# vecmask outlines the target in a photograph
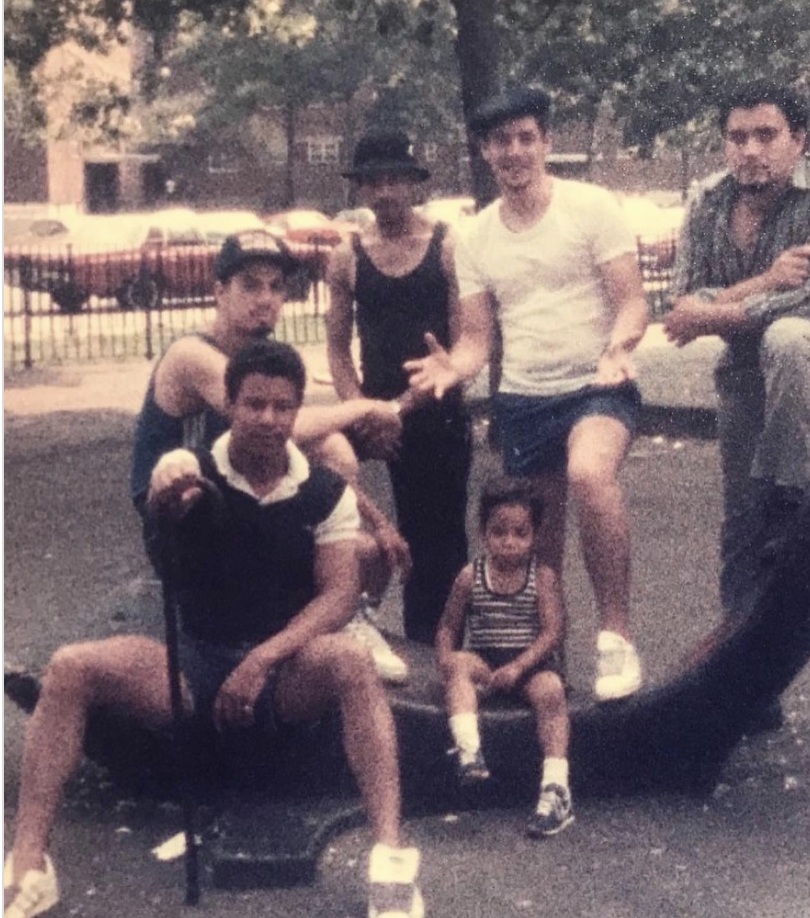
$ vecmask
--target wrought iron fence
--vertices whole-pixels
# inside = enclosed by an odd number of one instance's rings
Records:
[[[134,357],[153,358],[176,336],[203,327],[214,318],[213,265],[216,249],[209,246],[163,247],[139,252],[85,255],[68,251],[54,253],[44,249],[7,247],[4,252],[4,359],[7,368],[29,368],[36,365]],[[278,338],[299,345],[324,341],[324,318],[329,304],[325,276],[327,249],[308,249],[302,270],[293,280],[286,305],[276,331]],[[673,239],[653,244],[638,242],[638,255],[652,317],[664,314],[675,248]]]
[[[660,319],[669,307],[669,292],[675,260],[677,239],[674,235],[653,241],[644,241],[640,238],[637,239],[637,253],[651,318],[655,320]]]
[[[4,251],[4,357],[7,368],[141,356],[151,359],[179,335],[203,327],[212,320],[214,307],[213,262],[218,248],[209,246],[179,246],[120,253],[89,254],[35,248],[7,247]],[[324,338],[323,318],[327,300],[325,277],[326,250],[312,246],[304,254],[302,270],[291,281],[287,304],[277,328],[277,336],[296,344],[314,343]]]

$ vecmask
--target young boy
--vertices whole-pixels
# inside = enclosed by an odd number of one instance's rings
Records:
[[[526,827],[530,837],[554,835],[573,821],[568,775],[569,723],[559,650],[563,634],[563,615],[552,569],[538,562],[535,543],[542,515],[542,503],[528,482],[500,479],[489,483],[482,492],[479,513],[485,551],[458,574],[437,632],[436,646],[445,688],[450,727],[456,745],[457,769],[460,781],[466,785],[490,777],[482,752],[478,724],[476,689],[517,693],[529,702],[535,712],[538,740],[544,756],[538,804]],[[469,641],[467,650],[458,650],[466,623]]]

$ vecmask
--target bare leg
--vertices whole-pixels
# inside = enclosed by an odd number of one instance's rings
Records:
[[[478,710],[478,701],[475,685],[488,682],[491,672],[485,662],[475,653],[460,651],[452,654],[448,668],[443,673],[447,711],[450,716],[469,713],[476,714]]]
[[[523,692],[535,712],[537,736],[544,757],[567,758],[568,752],[570,730],[566,698],[562,681],[556,673],[549,671],[544,671],[535,674],[524,686]]]
[[[107,706],[119,708],[149,723],[164,724],[171,718],[165,647],[146,637],[126,636],[66,646],[56,651],[46,671],[40,698],[26,731],[19,805],[14,842],[14,870],[16,883],[30,869],[43,869],[44,854],[64,785],[80,761],[87,716],[94,706]]]
[[[384,689],[376,673],[369,652],[350,638],[340,634],[319,636],[281,667],[276,690],[276,710],[282,719],[295,722],[313,720],[335,699],[340,706],[346,755],[361,792],[376,841],[394,847],[399,846],[400,806],[399,776],[395,727]]]
[[[591,580],[600,614],[603,629],[615,632],[629,640],[630,540],[629,522],[622,491],[618,481],[618,471],[630,444],[630,436],[626,427],[614,418],[603,416],[589,416],[582,419],[570,432],[568,444],[568,482],[577,506],[581,542],[586,566]]]

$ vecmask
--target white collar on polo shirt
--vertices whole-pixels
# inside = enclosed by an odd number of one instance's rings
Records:
[[[228,453],[231,432],[228,431],[217,439],[211,448],[211,452],[218,470],[232,487],[258,499],[260,503],[271,503],[291,498],[298,492],[300,485],[310,476],[310,463],[293,441],[287,440],[286,447],[288,462],[288,472],[280,479],[273,491],[261,498],[257,496],[244,476],[232,467]]]

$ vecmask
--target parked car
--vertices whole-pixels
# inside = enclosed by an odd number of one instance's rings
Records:
[[[258,231],[267,231],[267,226],[257,213],[245,210],[218,210],[196,212],[196,224],[202,232],[206,243],[221,246],[227,236],[253,230]]]
[[[57,236],[62,236],[70,232],[70,227],[62,220],[51,217],[39,217],[35,218],[21,217],[12,217],[3,221],[4,245],[12,244],[16,245],[31,244],[37,244]]]
[[[341,242],[346,235],[353,230],[352,226],[331,219],[321,212],[314,210],[297,209],[267,215],[264,219],[267,227],[280,235],[289,242],[295,252],[297,245],[324,247],[333,247]],[[308,251],[299,249],[298,253]]]
[[[338,224],[344,224],[349,226],[353,232],[364,230],[370,227],[377,221],[374,213],[369,207],[357,207],[340,210],[334,217],[334,222]]]
[[[248,211],[223,211],[199,213],[182,207],[160,211],[86,217],[77,230],[36,245],[13,245],[4,247],[6,282],[24,289],[46,291],[63,312],[80,312],[90,297],[115,298],[123,309],[154,308],[164,299],[205,299],[213,296],[213,263],[226,235],[247,230],[267,231],[265,224],[257,215]]]

